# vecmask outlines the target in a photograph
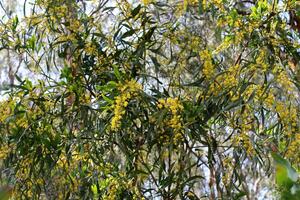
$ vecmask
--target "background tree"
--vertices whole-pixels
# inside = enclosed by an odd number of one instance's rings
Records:
[[[252,1],[202,0],[166,1],[117,1],[34,0],[25,1],[21,12],[10,12],[2,0],[1,5],[3,15],[0,28],[0,48],[2,52],[10,52],[6,56],[9,70],[8,77],[11,81],[2,90],[3,95],[0,107],[0,129],[2,184],[8,188],[13,198],[47,199],[234,199],[275,198],[281,196],[275,191],[273,167],[277,168],[276,179],[282,189],[287,181],[287,191],[281,198],[298,198],[294,194],[298,192],[299,147],[299,34],[298,30],[299,4],[295,1],[264,0]],[[271,164],[271,151],[276,164]],[[291,161],[290,165],[281,156]],[[279,178],[288,174],[287,179]],[[17,64],[11,65],[13,59]]]

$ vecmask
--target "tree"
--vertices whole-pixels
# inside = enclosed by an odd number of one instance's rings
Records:
[[[298,192],[297,175],[300,166],[299,137],[299,17],[299,3],[295,1],[263,0],[243,1],[212,0],[154,1],[101,0],[97,1],[53,0],[24,1],[23,14],[10,12],[2,2],[3,15],[0,28],[0,48],[2,52],[9,52],[10,83],[1,86],[3,97],[0,105],[1,183],[13,198],[48,199],[244,199],[279,197],[274,180],[281,186],[287,179],[291,184],[281,198],[292,198],[289,192]],[[13,70],[12,60],[17,63],[17,68]],[[290,170],[293,175],[284,180]],[[275,168],[280,169],[275,176]]]

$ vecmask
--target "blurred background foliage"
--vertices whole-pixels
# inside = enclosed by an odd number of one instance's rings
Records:
[[[0,79],[1,96],[0,109],[0,167],[3,198],[22,199],[188,199],[299,199],[299,187],[298,172],[300,165],[299,101],[300,77],[299,61],[300,5],[297,0],[142,0],[26,0],[21,2],[0,0]]]

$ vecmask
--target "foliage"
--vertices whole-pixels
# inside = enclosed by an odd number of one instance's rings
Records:
[[[283,199],[300,199],[300,186],[298,182],[298,176],[299,176],[295,169],[291,166],[289,162],[284,159],[279,155],[275,153],[272,153],[272,157],[274,158],[276,169],[276,180],[280,190],[282,200]]]
[[[298,191],[299,184],[294,176],[300,167],[299,98],[300,80],[299,61],[300,6],[298,1],[261,0],[245,1],[211,0],[156,1],[152,0],[135,1],[119,0],[114,1],[102,0],[97,1],[81,0],[34,0],[23,3],[23,15],[9,11],[0,0],[3,14],[0,26],[0,51],[7,60],[9,82],[1,86],[3,96],[0,105],[0,134],[1,182],[8,190],[13,199],[219,199],[248,199],[276,197],[274,178],[280,187],[287,187],[287,191]],[[271,164],[270,159],[275,159],[275,166]]]

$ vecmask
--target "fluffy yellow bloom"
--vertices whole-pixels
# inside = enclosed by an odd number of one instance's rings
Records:
[[[184,9],[185,11],[188,5],[196,6],[198,4],[198,0],[184,0],[183,3]]]
[[[288,147],[287,154],[286,154],[288,158],[289,158],[295,163],[299,163],[300,161],[300,153],[298,147],[299,149],[300,143],[300,134],[298,133],[293,136],[293,139]]]
[[[15,145],[2,145],[4,146],[0,147],[0,159],[5,159],[13,149],[14,147],[15,149]]]
[[[90,42],[91,43],[87,43],[84,49],[87,54],[93,55],[97,55],[97,49],[96,45]]]
[[[182,119],[180,113],[183,109],[183,107],[178,98],[167,98],[166,100],[164,99],[160,99],[159,98],[157,106],[161,109],[164,108],[168,109],[171,112],[172,116],[167,122],[167,125],[174,130],[174,136],[173,140],[175,144],[183,140],[182,131],[182,127],[183,129],[182,123]],[[169,141],[169,138],[165,138],[168,139]]]
[[[203,50],[205,51],[201,51],[199,54],[204,63],[203,64],[203,74],[206,78],[211,79],[214,75],[214,67],[212,62],[212,58],[210,52],[207,50]]]
[[[115,97],[115,102],[113,106],[114,111],[114,115],[111,121],[111,128],[112,130],[117,131],[121,125],[121,121],[122,117],[125,113],[125,110],[128,105],[131,98],[136,95],[139,90],[142,90],[142,86],[134,80],[129,80],[131,81],[126,81],[125,84],[119,84],[119,90],[121,93],[119,96]]]
[[[263,50],[261,52],[260,50],[258,57],[256,59],[256,63],[258,68],[261,68],[263,72],[266,72],[268,67],[266,60],[266,52],[267,51]]]
[[[142,0],[143,4],[146,5],[150,4],[152,1],[153,0]]]

